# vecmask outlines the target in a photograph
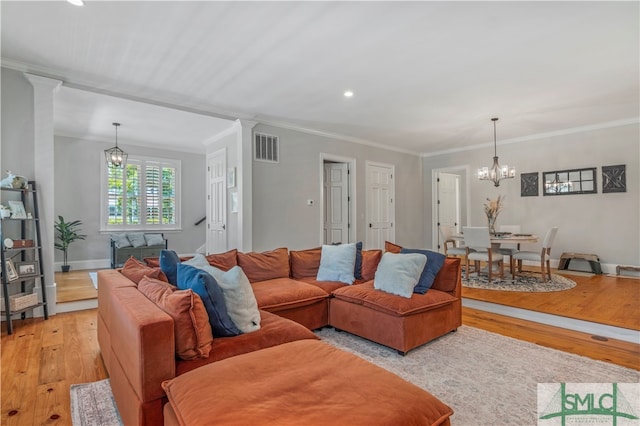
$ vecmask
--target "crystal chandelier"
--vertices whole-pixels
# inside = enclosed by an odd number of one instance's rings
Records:
[[[128,154],[118,147],[117,133],[120,123],[112,123],[115,128],[115,135],[116,145],[113,147],[104,151],[106,160],[108,166],[113,167],[120,167],[125,164],[127,160]]]
[[[509,179],[515,177],[516,172],[514,167],[509,168],[507,165],[500,166],[498,162],[496,136],[496,122],[499,118],[492,118],[494,129],[494,151],[493,164],[491,168],[485,167],[478,169],[478,180],[489,180],[494,182],[495,187],[499,187],[500,181],[503,179]]]

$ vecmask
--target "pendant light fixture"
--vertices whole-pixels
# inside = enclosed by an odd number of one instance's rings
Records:
[[[507,179],[514,178],[516,173],[515,168],[507,166],[508,165],[501,166],[499,165],[497,153],[496,130],[496,122],[499,118],[492,118],[494,129],[494,151],[493,164],[491,168],[485,167],[478,169],[478,180],[489,180],[494,182],[495,187],[499,187],[500,181],[503,179]]]
[[[118,147],[118,128],[120,125],[120,123],[112,123],[115,128],[115,135],[116,145],[113,147],[104,151],[106,160],[108,166],[113,167],[120,167],[126,164],[127,159],[128,155],[123,150]]]

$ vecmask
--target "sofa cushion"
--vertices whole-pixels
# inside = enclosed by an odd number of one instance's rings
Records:
[[[385,246],[384,250],[385,252],[389,252],[397,254],[399,254],[402,248],[402,246],[400,246],[391,242],[387,241],[385,241]]]
[[[200,297],[189,290],[175,290],[171,284],[143,276],[137,288],[148,298],[174,319],[174,332],[177,357],[186,360],[198,358],[208,358],[213,339],[212,331],[206,310]]]
[[[147,266],[133,257],[130,257],[124,264],[120,272],[126,277],[135,283],[138,284],[143,277],[147,276],[151,278],[159,279],[164,281],[168,281],[166,275],[158,268],[152,268]]]
[[[131,245],[135,248],[142,247],[147,245],[144,234],[142,233],[129,233],[128,232],[127,237],[131,243]]]
[[[111,240],[113,240],[116,248],[120,248],[131,247],[131,243],[127,237],[127,233],[124,233],[120,234],[111,234]]]
[[[427,259],[426,264],[421,274],[420,278],[413,291],[416,293],[424,294],[432,285],[436,276],[442,267],[446,256],[440,253],[429,250],[411,249],[403,248],[401,251],[402,254],[411,253],[417,253],[425,255]]]
[[[206,309],[213,332],[214,336],[218,337],[227,336],[235,336],[242,333],[232,320],[228,313],[222,290],[214,278],[208,273],[193,266],[182,263],[177,265],[178,289],[190,289],[200,296]]]
[[[255,351],[289,342],[307,339],[316,340],[320,339],[312,331],[294,321],[260,309],[261,321],[261,327],[258,331],[233,337],[218,337],[214,338],[209,358],[189,361],[176,361],[176,376],[210,363],[238,355]]]
[[[291,277],[295,279],[310,277],[316,278],[320,263],[322,247],[318,247],[316,248],[298,251],[290,251],[289,253],[291,270]]]
[[[319,281],[338,281],[347,284],[352,284],[355,280],[354,271],[357,251],[356,244],[350,243],[351,244],[331,245],[323,245],[322,249],[320,265],[316,279]]]
[[[171,250],[163,249],[160,253],[160,259],[159,263],[162,271],[166,276],[171,284],[177,285],[177,266],[181,261],[175,251]]]
[[[319,281],[314,277],[305,277],[303,278],[298,278],[297,280],[305,283],[313,285],[320,288],[328,294],[330,294],[335,290],[344,286],[348,284],[336,281]],[[353,283],[357,283],[357,281]]]
[[[148,234],[144,234],[145,241],[147,246],[163,246],[165,245],[165,241],[162,234],[154,233],[150,233]]]
[[[247,277],[240,266],[235,266],[226,272],[209,265],[203,270],[212,275],[215,279],[222,290],[228,313],[236,326],[244,333],[249,333],[260,329],[260,316],[256,299],[254,295],[252,287]]]
[[[374,283],[374,288],[389,293],[401,296],[406,298],[410,298],[415,286],[417,284],[424,269],[427,259],[425,255],[416,253],[410,254],[403,254],[385,253],[382,257],[382,259],[375,274]]]
[[[251,283],[259,308],[273,312],[312,304],[329,297],[327,293],[318,287],[288,278],[279,278],[275,279]]]
[[[442,291],[436,291],[432,288],[428,293],[422,294],[413,293],[410,298],[403,297],[380,291],[375,289],[372,282],[368,282],[361,285],[353,286],[346,286],[336,290],[332,293],[334,297],[351,303],[363,305],[375,310],[396,316],[406,316],[426,311],[448,304],[455,302],[458,298]]]
[[[211,266],[215,267],[224,271],[228,271],[233,267],[237,265],[237,249],[233,249],[223,253],[210,254],[205,257],[208,262]]]
[[[447,257],[442,267],[438,273],[431,288],[434,289],[447,292],[453,292],[456,290],[458,282],[461,278],[461,266],[460,268],[461,259],[459,258]]]
[[[147,266],[154,267],[160,267],[160,258],[158,257],[146,257],[142,259],[146,264]],[[192,256],[180,256],[180,262],[182,262],[188,260],[192,258]]]
[[[287,248],[280,248],[273,250],[260,253],[255,252],[245,253],[237,252],[237,264],[241,267],[251,283],[278,278],[288,278],[290,274],[289,267],[289,260]]]
[[[361,279],[364,281],[368,281],[373,280],[379,263],[382,257],[382,250],[362,250],[362,258]]]

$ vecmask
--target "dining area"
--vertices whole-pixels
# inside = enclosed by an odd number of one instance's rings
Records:
[[[469,280],[470,274],[486,274],[490,284],[497,275],[501,279],[505,279],[505,262],[509,270],[509,274],[512,280],[523,274],[523,264],[534,265],[534,269],[542,282],[551,281],[551,249],[558,230],[557,226],[550,227],[542,238],[542,243],[539,250],[523,249],[523,246],[537,244],[540,238],[537,234],[522,232],[521,225],[502,225],[496,228],[496,219],[503,206],[503,198],[499,196],[494,200],[488,199],[484,206],[484,211],[487,217],[487,226],[463,226],[460,231],[453,225],[440,224],[439,229],[444,255],[461,257],[465,266],[465,279]]]

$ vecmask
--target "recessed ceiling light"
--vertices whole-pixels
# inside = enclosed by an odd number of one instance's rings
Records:
[[[71,4],[77,6],[82,6],[84,5],[84,1],[82,0],[66,0]]]
[[[350,90],[348,90],[344,92],[344,96],[348,98],[350,98],[354,96],[354,92]]]

